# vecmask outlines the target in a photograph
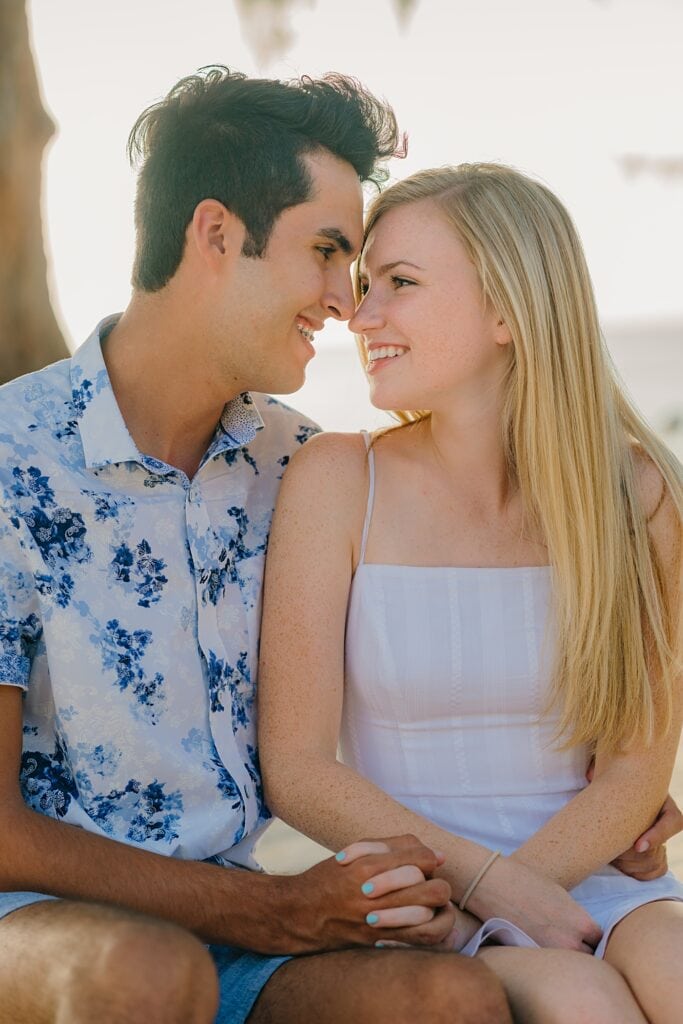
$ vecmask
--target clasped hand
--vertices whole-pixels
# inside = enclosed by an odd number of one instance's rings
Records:
[[[444,855],[428,848],[414,836],[407,835],[383,840],[357,842],[298,876],[288,879],[295,900],[287,922],[289,952],[309,952],[353,946],[392,945],[398,943],[417,946],[453,948],[454,932],[457,912],[450,901],[451,890],[447,881],[433,877],[435,870],[444,863]]]
[[[306,953],[352,946],[399,945],[423,946],[436,950],[460,950],[481,924],[477,917],[457,909],[451,901],[451,889],[447,881],[432,876],[444,862],[444,855],[425,846],[416,836],[406,835],[387,839],[357,842],[298,876],[286,879],[287,891],[283,924],[285,947],[279,952]],[[477,896],[481,899],[489,888],[494,890],[479,910],[485,917],[493,915],[507,917],[528,932],[540,945],[572,948],[591,952],[601,933],[593,921],[560,887],[506,858],[493,868]],[[681,830],[683,818],[676,804],[669,797],[652,827],[637,840],[633,847],[613,863],[624,872],[642,880],[659,876],[667,870],[664,842]]]

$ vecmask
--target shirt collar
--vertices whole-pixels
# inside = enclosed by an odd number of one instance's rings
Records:
[[[250,394],[246,392],[237,396],[225,405],[213,439],[203,461],[207,461],[227,450],[243,447],[251,442],[259,431],[264,428],[264,422]]]
[[[116,463],[138,462],[154,473],[167,473],[173,470],[165,463],[140,453],[127,428],[116,401],[102,353],[102,342],[122,314],[115,314],[102,320],[89,337],[72,356],[70,370],[74,416],[78,421],[86,468],[96,468]],[[244,392],[225,404],[217,429],[203,460],[204,464],[227,450],[242,447],[252,441],[264,424],[250,394]]]

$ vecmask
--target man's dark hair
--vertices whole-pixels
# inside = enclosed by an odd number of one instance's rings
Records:
[[[186,229],[199,202],[208,197],[219,201],[242,220],[247,232],[243,250],[245,256],[262,257],[274,223],[283,210],[308,200],[313,183],[301,155],[323,148],[353,166],[361,181],[382,182],[386,177],[379,164],[397,152],[399,139],[394,112],[352,78],[330,73],[317,80],[306,77],[289,82],[253,78],[217,65],[180,80],[163,100],[145,109],[133,127],[127,144],[130,161],[143,160],[138,178],[135,209],[137,243],[132,282],[136,289],[158,291],[174,276],[183,255]]]

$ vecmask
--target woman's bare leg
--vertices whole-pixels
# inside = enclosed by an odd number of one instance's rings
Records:
[[[635,910],[616,926],[608,942],[605,959],[624,976],[638,1000],[650,1024],[680,1024],[683,1002],[683,903],[672,901],[661,901],[645,905]]]
[[[622,976],[611,966],[584,953],[551,949],[525,949],[510,947],[485,947],[476,955],[496,973],[502,982],[512,1009],[515,1024],[648,1024]]]

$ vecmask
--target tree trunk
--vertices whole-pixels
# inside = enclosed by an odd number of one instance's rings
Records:
[[[43,244],[41,210],[41,167],[43,150],[55,127],[42,105],[29,39],[25,0],[0,0],[0,245],[0,383],[43,366],[69,354],[52,310],[47,285],[47,265]]]

